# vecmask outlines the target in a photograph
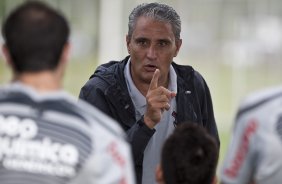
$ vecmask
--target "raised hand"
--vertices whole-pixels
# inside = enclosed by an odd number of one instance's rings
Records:
[[[173,92],[169,91],[169,90],[162,86],[158,86],[158,81],[160,76],[160,72],[159,69],[156,69],[152,78],[146,97],[147,106],[146,109],[144,116],[144,121],[148,127],[153,128],[156,124],[160,122],[162,115],[163,111],[165,110],[169,110],[170,106],[170,102],[171,98],[175,97],[177,93]]]

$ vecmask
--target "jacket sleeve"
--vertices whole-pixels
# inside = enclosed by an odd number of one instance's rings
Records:
[[[135,163],[139,165],[142,165],[143,159],[143,153],[151,137],[152,137],[156,130],[154,129],[150,129],[144,122],[143,115],[142,118],[135,123],[127,132],[128,140],[131,143],[132,147],[133,153],[135,156]]]
[[[155,129],[150,129],[149,126],[148,128],[144,122],[143,115],[142,118],[135,123],[127,132],[128,140],[130,143],[132,147],[132,151],[134,162],[136,174],[137,182],[139,184],[142,179],[143,162],[144,152],[146,147],[150,139],[153,135],[155,133]]]
[[[211,135],[215,138],[218,143],[218,146],[220,146],[220,142],[218,132],[216,123],[214,115],[212,100],[209,88],[206,82],[202,76],[197,72],[195,70],[195,79],[198,79],[193,82],[198,83],[200,83],[195,85],[197,89],[199,97],[198,95],[198,97],[201,108],[202,118],[203,125]]]

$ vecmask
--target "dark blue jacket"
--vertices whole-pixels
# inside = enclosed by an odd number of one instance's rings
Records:
[[[116,120],[127,133],[129,141],[132,147],[134,163],[135,165],[136,175],[138,183],[141,183],[142,173],[143,153],[147,144],[155,131],[147,127],[144,123],[142,119],[138,120],[135,117],[135,108],[129,94],[124,75],[124,69],[129,58],[129,56],[121,61],[113,61],[99,66],[95,72],[81,89],[79,97],[84,100],[95,106]],[[212,101],[209,89],[205,81],[201,75],[190,66],[179,65],[173,62],[172,65],[177,75],[177,94],[176,98],[177,104],[177,108],[176,123],[189,122],[194,122],[206,128],[209,133],[214,136],[219,144],[219,137],[213,111]]]

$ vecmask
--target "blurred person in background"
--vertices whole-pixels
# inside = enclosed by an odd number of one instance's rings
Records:
[[[182,43],[180,36],[181,28],[181,23],[180,18],[176,11],[168,5],[156,3],[138,5],[129,15],[128,30],[126,37],[126,43],[129,55],[121,61],[111,61],[98,67],[87,83],[82,87],[79,97],[101,110],[116,120],[123,128],[127,132],[127,136],[132,148],[136,174],[138,183],[151,184],[155,183],[155,169],[160,160],[160,154],[162,145],[165,140],[173,131],[178,122],[193,121],[206,128],[209,133],[219,142],[218,133],[213,111],[212,101],[209,89],[205,81],[201,75],[190,66],[185,66],[179,65],[173,62],[173,58],[177,56]]]
[[[228,149],[225,158],[221,172],[221,183],[226,184],[277,184],[282,182],[282,161],[281,157],[282,151],[282,87],[275,87],[275,88],[263,90],[250,95],[242,103],[238,111],[234,126],[232,138]]]
[[[63,91],[62,86],[63,75],[67,63],[70,45],[68,41],[70,32],[67,20],[58,12],[41,2],[28,1],[14,10],[7,18],[4,23],[2,32],[5,43],[2,48],[7,61],[12,70],[13,78],[10,84],[4,85],[0,89],[0,184],[16,183],[25,184],[64,184],[69,183],[74,184],[113,183],[135,184],[130,145],[125,141],[125,135],[122,129],[110,118],[97,109],[83,102],[77,103],[76,99]]]
[[[218,146],[214,138],[210,135],[207,132],[204,128],[193,123],[183,123],[177,127],[174,131],[165,142],[163,148],[162,147],[161,161],[156,170],[156,179],[159,184],[217,184],[216,175],[216,170],[218,158]]]

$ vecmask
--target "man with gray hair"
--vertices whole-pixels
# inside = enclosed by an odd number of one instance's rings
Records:
[[[209,133],[216,138],[219,145],[219,139],[213,111],[212,102],[208,86],[202,76],[190,66],[185,66],[179,65],[173,62],[173,58],[177,56],[182,43],[180,36],[181,28],[181,24],[180,17],[173,8],[165,4],[153,3],[137,5],[133,10],[129,16],[128,31],[126,38],[126,42],[129,55],[121,61],[113,61],[100,65],[81,90],[80,97],[101,110],[119,122],[119,123],[127,133],[128,139],[131,144],[134,160],[136,174],[138,183],[149,184],[155,183],[155,179],[154,175],[156,166],[160,160],[160,154],[163,143],[168,136],[172,133],[177,124],[187,121],[196,123],[206,128]]]

